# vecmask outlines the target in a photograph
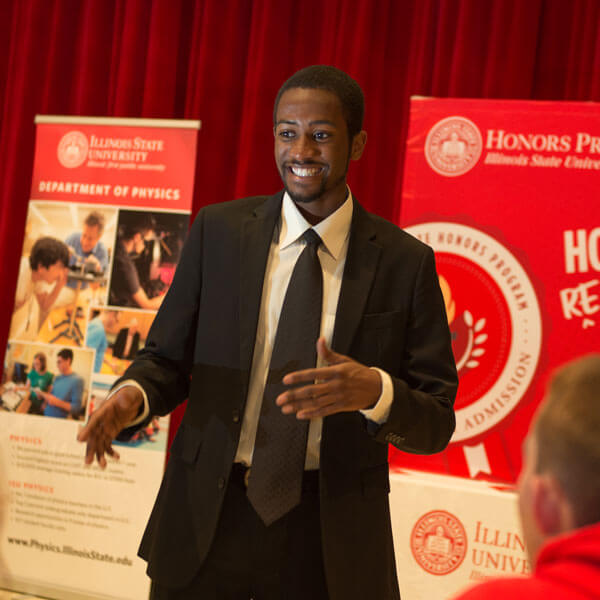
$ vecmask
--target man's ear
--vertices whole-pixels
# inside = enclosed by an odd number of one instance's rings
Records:
[[[545,537],[550,537],[560,534],[573,528],[572,519],[572,512],[568,501],[558,481],[551,474],[539,474],[534,476],[532,483],[533,507],[533,514],[539,529]]]
[[[362,130],[353,137],[352,141],[350,157],[353,160],[358,160],[361,156],[364,150],[366,143],[367,139],[367,135],[366,131]]]

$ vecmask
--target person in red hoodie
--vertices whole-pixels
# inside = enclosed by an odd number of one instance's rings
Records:
[[[503,599],[552,600],[556,599],[587,600],[600,598],[600,354],[594,354],[573,361],[559,369],[553,378],[544,401],[538,410],[524,445],[524,464],[518,483],[519,507],[525,541],[534,569],[530,577],[493,579],[478,585],[457,596],[454,600],[490,600]]]

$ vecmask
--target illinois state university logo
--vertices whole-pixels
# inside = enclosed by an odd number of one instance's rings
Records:
[[[528,275],[515,256],[495,238],[475,228],[452,222],[429,222],[406,228],[409,232],[430,245],[436,251],[436,263],[452,337],[452,345],[460,380],[459,390],[455,405],[457,426],[451,442],[463,442],[482,436],[496,426],[518,406],[535,374],[540,356],[542,335],[541,313],[536,293]],[[479,458],[486,462],[486,458],[480,454]]]
[[[461,522],[452,514],[443,510],[436,510],[427,513],[420,517],[413,528],[410,538],[410,545],[412,554],[418,564],[426,571],[434,575],[445,575],[457,569],[464,560],[467,550],[467,539],[465,530]]]
[[[463,175],[475,166],[481,155],[483,146],[480,132],[476,125],[468,119],[458,116],[453,116],[441,120],[432,127],[426,139],[424,150],[426,159],[431,168],[439,174],[448,177]]]
[[[89,145],[87,137],[82,133],[78,131],[72,131],[65,134],[61,139],[58,145],[57,152],[58,160],[64,167],[71,168],[75,168],[81,166],[85,161],[87,157]]]

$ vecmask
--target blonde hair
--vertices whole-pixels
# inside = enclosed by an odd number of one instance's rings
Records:
[[[600,522],[600,354],[592,354],[569,362],[557,371],[551,381],[546,397],[537,414],[533,430],[536,438],[538,451],[536,472],[548,472],[556,477],[572,507],[578,527]]]

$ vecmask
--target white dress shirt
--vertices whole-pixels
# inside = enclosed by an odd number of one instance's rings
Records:
[[[296,262],[305,246],[302,236],[311,226],[302,215],[286,192],[283,198],[280,221],[275,230],[269,253],[266,267],[247,398],[235,462],[251,465],[255,439],[274,341],[284,297]],[[333,334],[336,314],[349,240],[353,208],[352,196],[349,191],[346,201],[333,213],[313,227],[323,241],[317,251],[323,272],[323,303],[320,333],[330,347]],[[365,417],[377,423],[384,423],[389,414],[393,397],[393,388],[390,375],[377,368],[382,380],[382,392],[375,406],[371,409],[361,411]],[[322,418],[310,419],[305,469],[317,469],[319,464]],[[135,385],[143,392],[145,406],[142,414],[130,425],[134,425],[144,420],[149,412],[147,397],[140,385]],[[127,385],[136,383],[128,379],[110,394]],[[324,366],[319,357],[316,366]]]
[[[311,226],[302,215],[286,192],[282,204],[281,218],[272,240],[266,268],[247,399],[239,443],[235,461],[251,465],[254,444],[276,331],[286,291],[296,262],[305,246],[302,236]],[[331,345],[340,290],[347,253],[353,208],[352,198],[350,192],[344,204],[333,213],[313,227],[323,241],[317,251],[323,272],[323,302],[320,335]],[[322,418],[310,420],[305,469],[318,469],[322,424]],[[387,381],[385,398],[380,398],[377,406],[367,412],[366,417],[381,423],[388,417],[393,393],[391,381]],[[317,367],[324,365],[319,357]],[[390,377],[386,373],[382,380]]]

